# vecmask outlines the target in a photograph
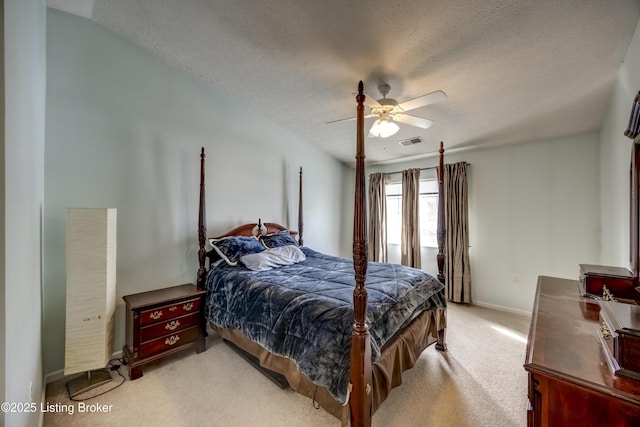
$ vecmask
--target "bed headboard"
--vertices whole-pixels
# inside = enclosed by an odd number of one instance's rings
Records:
[[[216,252],[206,250],[207,239],[205,189],[205,150],[202,146],[200,157],[200,186],[199,203],[198,226],[198,238],[199,246],[198,253],[199,267],[197,273],[197,285],[198,289],[204,289],[205,285],[207,270],[207,261],[212,262],[216,260],[218,256]],[[268,222],[262,223],[260,218],[257,223],[243,224],[225,233],[212,238],[219,238],[231,236],[249,236],[256,235],[253,229],[262,230],[258,235],[276,233],[282,231],[289,231],[293,238],[297,240],[299,246],[303,244],[302,232],[303,228],[302,207],[302,167],[300,167],[299,190],[298,221],[298,231],[293,231],[282,225],[276,223]]]
[[[294,231],[288,230],[285,226],[275,223],[270,222],[262,223],[260,218],[257,223],[243,224],[221,235],[212,238],[222,238],[232,236],[250,236],[254,235],[257,236],[275,233],[282,231],[288,231],[294,238],[298,233]]]

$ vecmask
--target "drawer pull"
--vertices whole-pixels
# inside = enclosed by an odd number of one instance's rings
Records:
[[[156,311],[149,314],[150,318],[156,320],[163,316],[161,315],[163,314],[161,310],[158,311]]]
[[[180,323],[177,319],[176,321],[172,321],[166,324],[165,329],[170,330],[175,330],[179,325],[180,327]]]
[[[190,311],[194,306],[193,302],[190,302],[183,305],[183,309],[186,311]]]
[[[605,301],[616,301],[613,295],[607,287],[606,285],[603,285],[602,298]]]
[[[179,335],[175,335],[170,337],[165,340],[165,344],[171,346],[175,345],[179,340],[180,339]]]
[[[177,309],[177,306],[171,306],[169,309],[169,311],[173,312],[174,311]]]
[[[603,339],[606,339],[611,338],[612,335],[605,322],[602,322],[602,323],[600,327],[600,333]]]

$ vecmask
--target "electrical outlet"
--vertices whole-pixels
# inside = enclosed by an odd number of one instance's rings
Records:
[[[520,276],[517,274],[513,274],[512,277],[512,283],[515,284],[520,284]]]

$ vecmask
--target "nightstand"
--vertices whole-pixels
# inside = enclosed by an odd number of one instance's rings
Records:
[[[127,361],[130,379],[134,380],[142,376],[142,367],[150,363],[180,351],[193,348],[199,353],[206,349],[205,345],[206,325],[203,312],[205,304],[206,291],[200,290],[193,284],[184,284],[166,288],[124,296],[127,310],[126,317],[126,344],[123,349],[123,354]]]

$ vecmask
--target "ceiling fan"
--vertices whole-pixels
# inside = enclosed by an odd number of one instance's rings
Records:
[[[440,101],[447,98],[446,94],[440,90],[400,103],[396,99],[386,97],[390,90],[390,85],[384,83],[380,83],[378,89],[383,98],[377,100],[367,97],[364,103],[371,108],[371,113],[364,118],[378,117],[371,128],[369,134],[371,136],[385,138],[394,135],[399,129],[398,125],[393,122],[398,122],[418,127],[424,129],[429,128],[434,122],[428,119],[414,116],[405,113],[405,112]],[[355,118],[350,118],[326,122],[331,123],[349,120],[355,120]]]

